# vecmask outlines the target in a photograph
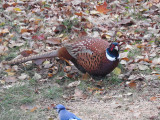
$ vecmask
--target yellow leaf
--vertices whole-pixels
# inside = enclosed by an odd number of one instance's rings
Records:
[[[14,8],[14,10],[19,12],[20,11],[22,10],[19,8]]]
[[[14,36],[14,34],[9,34],[9,35],[12,39]]]
[[[122,33],[121,32],[117,32],[117,36],[121,37],[122,35]]]
[[[48,118],[48,120],[55,120],[52,118]]]
[[[8,72],[9,77],[10,76],[12,76],[16,73],[12,72]]]
[[[16,73],[12,72],[12,69],[7,69],[6,71],[9,76],[12,76]]]
[[[117,67],[116,67],[113,72],[114,74],[119,75],[121,74],[121,69]]]
[[[0,22],[0,26],[6,25],[5,24],[3,21],[1,24]]]

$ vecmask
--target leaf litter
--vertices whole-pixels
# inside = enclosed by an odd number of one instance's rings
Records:
[[[12,68],[7,65],[3,66],[0,63],[0,81],[1,81],[0,85],[11,85],[22,81],[29,80],[31,75],[33,79],[41,81],[45,79],[43,83],[48,82],[49,86],[54,82],[59,81],[56,84],[69,87],[65,90],[69,92],[63,102],[67,105],[79,109],[77,110],[72,110],[79,115],[83,119],[91,120],[92,119],[99,119],[103,120],[110,119],[157,119],[159,114],[158,110],[159,104],[158,105],[159,98],[158,94],[160,89],[160,68],[160,28],[159,22],[160,4],[159,0],[142,1],[142,0],[121,1],[117,0],[111,1],[91,1],[87,0],[84,2],[80,0],[48,1],[29,1],[19,1],[9,2],[5,1],[1,3],[1,8],[4,10],[1,12],[0,29],[0,57],[9,56],[13,49],[15,49],[15,53],[21,53],[22,56],[27,56],[33,53],[40,53],[45,51],[54,50],[58,48],[64,43],[68,41],[73,41],[78,36],[84,36],[84,35],[97,37],[101,37],[110,42],[115,41],[119,42],[121,47],[120,54],[122,67],[120,66],[114,70],[114,74],[106,77],[118,76],[122,81],[118,87],[115,85],[107,85],[103,81],[98,87],[94,85],[90,87],[82,86],[84,81],[88,84],[94,81],[89,81],[89,76],[87,75],[80,77],[77,71],[70,69],[74,67],[69,63],[65,63],[57,58],[45,60],[37,60],[33,62],[38,66],[30,71],[34,73],[29,75],[26,73],[21,73],[22,68],[21,64],[16,66],[18,67]],[[40,108],[32,107],[25,107],[20,106],[24,109],[29,109],[33,112]],[[58,75],[59,71],[64,71],[63,75]],[[102,98],[109,95],[109,99],[105,100]],[[48,104],[54,103],[52,101],[48,100]],[[105,110],[101,111],[101,107],[105,107]],[[67,81],[67,79],[72,79],[75,81]],[[48,118],[53,118],[50,113]],[[40,99],[41,105],[44,101]],[[23,64],[23,66],[28,66],[28,64]],[[119,95],[124,97],[114,97]],[[6,59],[0,59],[1,61]],[[86,89],[83,91],[83,87]],[[86,106],[90,106],[87,109]],[[51,77],[53,81],[51,82]]]

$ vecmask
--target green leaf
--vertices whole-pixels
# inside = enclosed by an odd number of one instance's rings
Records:
[[[124,52],[128,52],[128,50],[124,50]]]

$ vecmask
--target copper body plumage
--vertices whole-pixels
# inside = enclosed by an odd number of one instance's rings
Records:
[[[15,64],[19,62],[25,62],[31,60],[42,58],[58,57],[61,58],[68,60],[69,60],[74,63],[74,64],[80,71],[84,73],[86,72],[90,74],[91,76],[100,77],[100,76],[103,77],[110,73],[112,71],[116,68],[119,62],[119,58],[118,60],[117,58],[119,55],[117,50],[116,52],[117,55],[115,60],[109,60],[106,56],[106,50],[112,47],[112,45],[105,40],[99,39],[100,38],[95,38],[85,37],[85,38],[78,40],[75,42],[66,44],[58,50],[32,56],[24,58],[21,61],[20,59],[7,62],[4,62],[10,64]],[[111,50],[111,56],[112,54],[112,48]]]

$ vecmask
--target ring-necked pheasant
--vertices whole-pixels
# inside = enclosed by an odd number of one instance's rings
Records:
[[[106,41],[101,39],[95,38],[86,37],[80,39],[75,42],[64,45],[64,47],[62,47],[56,50],[43,53],[40,54],[27,57],[10,61],[6,61],[2,63],[7,64],[16,64],[21,62],[25,62],[31,60],[39,59],[44,58],[48,58],[57,57],[69,60],[74,63],[74,64],[81,72],[86,73],[86,72],[90,74],[92,76],[99,77],[99,76],[103,77],[107,74],[108,74],[116,68],[119,62],[119,48],[118,43],[114,42],[110,44]]]

